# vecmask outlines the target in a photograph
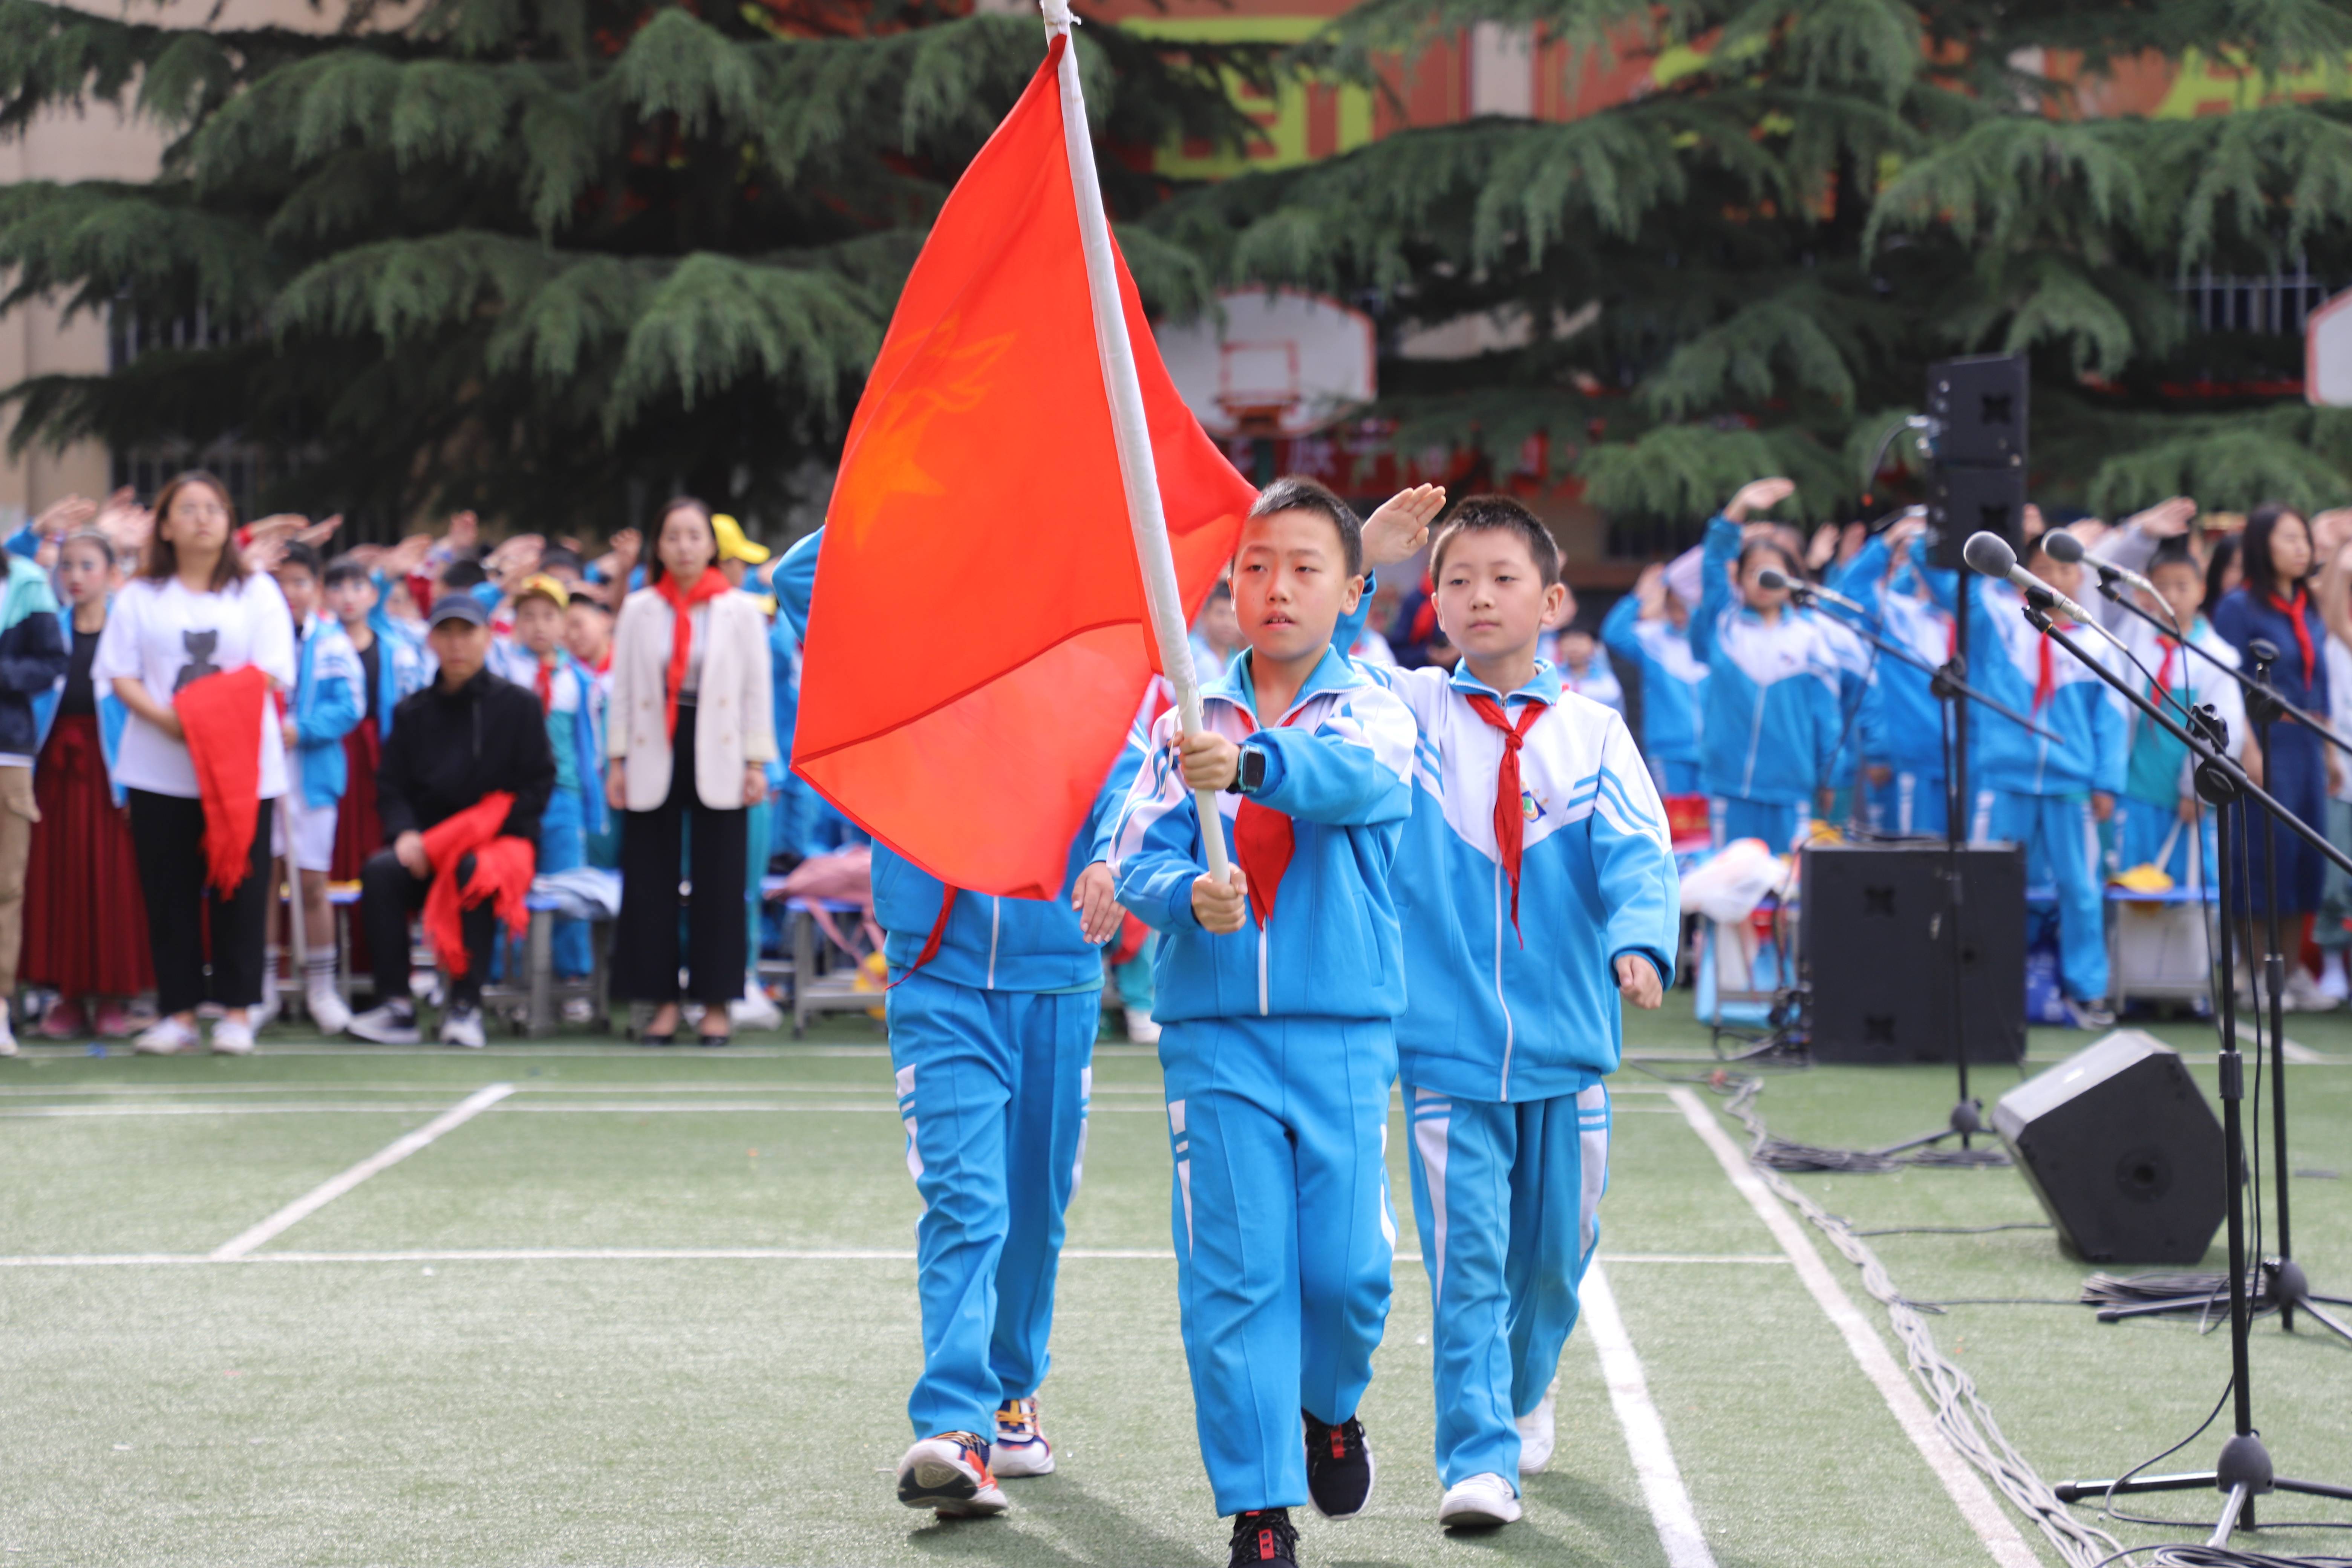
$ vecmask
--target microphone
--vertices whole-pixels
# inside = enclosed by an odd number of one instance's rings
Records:
[[[2082,563],[2098,574],[2103,581],[2120,581],[2162,602],[2161,596],[2148,579],[2137,573],[2087,554],[2079,538],[2068,531],[2058,530],[2044,535],[2042,548],[2053,559],[2064,563]]]
[[[2019,565],[2013,550],[2005,540],[1989,531],[1979,531],[1968,538],[1962,552],[1966,564],[1979,574],[2002,580],[2019,588],[2034,606],[2044,610],[2055,608],[2070,619],[2098,628],[2099,623],[2088,611]]]
[[[1784,589],[1801,603],[1812,598],[1824,599],[1858,615],[1868,616],[1870,612],[1861,604],[1832,590],[1796,580],[1777,570],[1769,567],[1759,570],[1757,579],[1759,585],[1768,589]]]

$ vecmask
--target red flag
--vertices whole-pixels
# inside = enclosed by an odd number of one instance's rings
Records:
[[[807,640],[794,767],[814,787],[892,848],[952,886],[1010,896],[1051,897],[1063,882],[1067,848],[1120,747],[1157,664],[1092,321],[1056,71],[1066,39],[1056,37],[1022,98],[952,191],[911,273],[853,421],[828,513]],[[1166,374],[1122,258],[1117,268],[1183,604],[1196,609],[1231,552],[1255,492],[1201,429]]]
[[[173,694],[173,709],[181,722],[197,780],[205,818],[203,843],[209,883],[223,898],[233,895],[250,872],[250,857],[259,820],[260,759],[269,679],[257,668],[249,665],[195,679]]]

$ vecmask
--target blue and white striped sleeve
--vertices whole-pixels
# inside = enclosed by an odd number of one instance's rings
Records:
[[[1297,819],[1333,826],[1359,826],[1402,820],[1411,814],[1410,782],[1419,728],[1402,697],[1377,683],[1349,692],[1310,731],[1294,727],[1262,730],[1250,737],[1249,744],[1265,748],[1270,756],[1265,784],[1254,796],[1264,805]]]
[[[1162,932],[1198,928],[1192,908],[1192,884],[1206,871],[1197,811],[1171,745],[1179,719],[1172,710],[1156,722],[1121,809],[1108,855],[1119,902],[1147,924]]]
[[[1649,958],[1665,985],[1673,984],[1680,926],[1679,883],[1664,809],[1648,772],[1623,721],[1612,716],[1607,728],[1589,826],[1595,879],[1607,913],[1609,954],[1612,969],[1616,958],[1631,952]]]

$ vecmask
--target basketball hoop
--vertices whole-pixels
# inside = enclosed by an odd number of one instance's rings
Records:
[[[2310,313],[2306,321],[2305,393],[2308,403],[2320,406],[2352,406],[2352,290],[2341,292]]]
[[[1188,324],[1163,328],[1156,333],[1163,362],[1181,395],[1210,433],[1220,436],[1299,437],[1320,428],[1374,398],[1376,386],[1376,337],[1370,318],[1335,300],[1292,289],[1249,289],[1221,292],[1223,324],[1206,315]]]

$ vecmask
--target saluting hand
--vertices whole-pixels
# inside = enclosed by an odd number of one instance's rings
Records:
[[[1192,886],[1192,903],[1196,919],[1203,929],[1214,934],[1229,934],[1242,930],[1247,915],[1246,877],[1237,864],[1229,868],[1230,883],[1220,886],[1206,872],[1196,878]]]
[[[1442,485],[1425,484],[1402,490],[1376,510],[1361,527],[1364,565],[1374,570],[1407,559],[1427,544],[1429,525],[1445,507],[1446,492]]]

